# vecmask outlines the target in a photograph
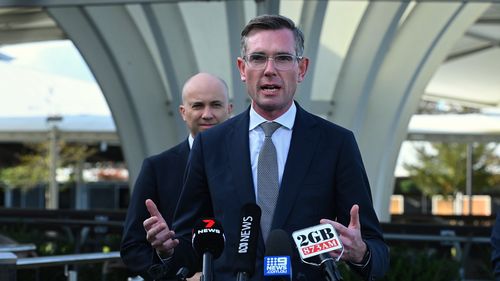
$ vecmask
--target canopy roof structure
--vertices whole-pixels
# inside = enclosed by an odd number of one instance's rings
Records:
[[[427,86],[422,98],[432,100],[449,99],[466,105],[496,107],[500,106],[500,79],[496,79],[500,74],[498,63],[500,59],[500,3],[491,0],[491,5],[469,26],[448,52],[446,59],[438,69]],[[25,1],[17,1],[17,6],[11,6],[7,4],[0,4],[0,45],[28,43],[39,41],[57,40],[68,39],[67,35],[43,7],[45,5],[36,5],[35,1]],[[210,2],[208,1],[153,1],[141,1],[147,3],[164,3],[177,2],[187,8],[199,2]],[[284,4],[274,4],[270,1],[257,1],[265,4],[255,4],[258,9],[266,5],[275,9],[285,10]],[[128,4],[130,6],[140,1],[113,1],[107,0],[100,3],[108,5]],[[42,1],[48,6],[58,5],[67,6],[72,5],[69,1]],[[335,1],[340,5],[350,8],[349,6],[366,5],[370,1],[355,1],[359,4],[350,4],[346,1]],[[83,1],[72,1],[74,5],[85,4],[90,5],[96,1]],[[432,1],[445,3],[461,2],[463,1]],[[417,3],[409,0],[410,6],[414,7]],[[0,61],[3,55],[7,59],[12,59],[0,53]],[[469,1],[489,3],[489,1]],[[412,9],[408,8],[406,17]],[[18,6],[23,3],[28,7]]]
[[[464,114],[443,115],[413,115],[408,130],[408,140],[423,141],[458,142],[500,142],[500,115]],[[61,139],[72,142],[89,143],[109,142],[116,145],[120,142],[113,120],[111,116],[83,115],[62,116],[59,122],[55,123],[60,134]],[[52,125],[45,116],[31,116],[27,117],[0,117],[0,142],[39,142],[48,140],[48,134]]]
[[[311,64],[305,80],[299,87],[296,98],[301,107],[352,130],[357,137],[371,184],[375,209],[382,220],[388,220],[389,197],[392,193],[394,168],[401,144],[408,136],[408,125],[421,100],[452,100],[458,104],[480,108],[500,106],[500,49],[500,5],[494,1],[314,1],[255,1],[131,0],[20,0],[0,3],[0,45],[43,40],[70,39],[80,51],[96,78],[112,114],[133,181],[143,158],[175,144],[186,136],[184,123],[177,113],[181,86],[188,77],[199,71],[211,72],[227,80],[236,112],[242,112],[250,104],[234,62],[239,55],[240,31],[249,19],[260,14],[283,14],[298,23],[306,37],[305,56],[310,58]]]
[[[431,115],[414,115],[409,123],[408,134],[408,140],[419,140],[449,142],[495,142],[500,143],[500,113],[494,114],[453,114]]]

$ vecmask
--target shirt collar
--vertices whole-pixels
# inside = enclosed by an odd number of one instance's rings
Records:
[[[194,139],[192,135],[190,133],[188,137],[189,147],[191,151],[193,145]]]
[[[293,128],[294,123],[297,109],[295,103],[293,102],[289,109],[282,115],[276,119],[270,121],[273,121],[278,123],[282,126],[290,130]],[[254,110],[254,109],[252,104],[250,111],[250,113],[249,118],[250,116],[249,131],[250,131],[254,129],[262,123],[263,123],[269,120],[267,120],[261,116]]]

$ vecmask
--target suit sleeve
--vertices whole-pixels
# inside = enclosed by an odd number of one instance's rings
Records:
[[[341,146],[337,165],[336,178],[336,194],[337,218],[340,223],[348,226],[350,219],[350,210],[353,204],[359,204],[359,211],[362,237],[371,253],[371,258],[369,264],[363,268],[357,267],[352,265],[351,268],[360,274],[366,280],[374,280],[383,277],[389,266],[389,250],[383,238],[381,226],[374,210],[370,187],[360,152],[353,134],[349,132]]]
[[[146,280],[152,280],[152,277],[146,272],[152,264],[159,261],[158,258],[155,262],[153,259],[157,255],[153,255],[154,251],[146,239],[146,232],[142,226],[145,219],[149,218],[149,214],[145,206],[145,200],[149,198],[158,203],[155,184],[155,177],[151,162],[146,158],[142,165],[141,171],[135,184],[134,189],[129,205],[126,217],[120,251],[121,257],[126,266],[132,273],[141,275]]]
[[[187,165],[183,189],[174,216],[173,228],[180,243],[175,249],[174,258],[174,263],[176,268],[184,266],[189,267],[190,275],[200,271],[200,257],[197,257],[193,250],[191,240],[193,227],[200,218],[207,217],[213,217],[212,204],[208,188],[203,159],[203,145],[202,134],[198,134],[193,145]]]

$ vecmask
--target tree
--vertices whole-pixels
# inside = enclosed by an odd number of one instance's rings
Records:
[[[410,178],[424,195],[429,196],[437,194],[448,195],[452,195],[459,191],[465,193],[467,172],[466,173],[467,144],[461,143],[430,143],[426,145],[414,146],[417,153],[417,164],[403,164],[410,174]],[[494,170],[500,168],[500,163],[499,156],[494,152],[497,148],[497,144],[488,144],[476,143],[473,147],[472,159],[473,163],[472,167],[473,173],[472,179],[473,187],[473,193],[479,193],[492,190],[492,188],[498,189],[500,184],[500,177]]]
[[[49,173],[50,169],[49,164],[49,145],[48,141],[43,143],[33,144],[28,144],[29,149],[29,153],[18,156],[19,162],[16,166],[8,167],[0,170],[0,182],[11,188],[20,188],[25,191],[35,187],[40,184],[48,184],[49,180]],[[86,145],[68,144],[60,141],[60,163],[65,167],[75,167],[79,161],[84,161],[89,157],[96,153],[96,149]]]

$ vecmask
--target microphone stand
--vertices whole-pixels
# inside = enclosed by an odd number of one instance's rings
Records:
[[[331,258],[327,258],[324,262],[321,263],[321,269],[326,280],[329,281],[341,281],[343,280],[337,268],[336,264]],[[320,257],[324,257],[325,254],[321,254]]]
[[[249,274],[246,272],[238,272],[237,277],[237,279],[235,280],[240,281],[247,281],[249,278]]]
[[[203,256],[202,273],[200,279],[200,281],[213,281],[213,257],[211,253],[209,252],[205,252],[204,251]]]

